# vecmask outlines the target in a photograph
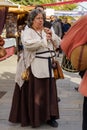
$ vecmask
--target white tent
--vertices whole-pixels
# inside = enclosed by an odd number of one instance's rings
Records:
[[[87,11],[54,11],[54,15],[59,16],[81,16],[87,14]]]

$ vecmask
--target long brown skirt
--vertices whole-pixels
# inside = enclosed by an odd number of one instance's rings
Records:
[[[13,123],[21,123],[21,126],[26,126],[31,125],[33,127],[37,127],[41,125],[43,123],[45,123],[52,118],[59,119],[59,112],[57,98],[57,92],[56,83],[54,78],[51,80],[48,78],[41,79],[35,78],[31,73],[29,81],[25,81],[25,82],[21,88],[19,87],[17,83],[16,83],[14,92],[13,96],[11,109],[9,117],[9,121]]]

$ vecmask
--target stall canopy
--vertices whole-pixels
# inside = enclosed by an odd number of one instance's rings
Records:
[[[2,6],[7,7],[18,7],[18,5],[13,3],[14,2],[12,2],[8,0],[0,0],[0,7],[4,7]]]
[[[27,6],[21,5],[18,7],[14,7],[16,8],[11,7],[10,6],[8,11],[13,13],[22,14],[30,12],[34,7],[35,6]]]

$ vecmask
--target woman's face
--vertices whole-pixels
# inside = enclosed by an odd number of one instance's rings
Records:
[[[32,27],[37,30],[41,30],[43,28],[43,24],[44,20],[43,21],[43,16],[40,12],[34,19],[33,22]]]

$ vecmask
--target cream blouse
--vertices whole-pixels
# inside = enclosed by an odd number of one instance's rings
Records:
[[[24,47],[24,51],[21,53],[20,57],[21,57],[17,65],[17,69],[16,74],[15,81],[20,87],[22,86],[24,82],[21,78],[21,76],[22,72],[31,65],[31,69],[34,76],[38,78],[44,78],[49,77],[48,59],[36,58],[36,53],[41,52],[49,51],[48,50],[49,47],[51,51],[52,50],[54,49],[54,48],[51,42],[47,42],[46,38],[46,34],[43,29],[42,32],[42,38],[37,34],[39,33],[36,33],[33,29],[29,28],[26,26],[24,30],[23,32],[22,30],[21,36],[21,40]],[[54,40],[56,45],[59,46],[61,40],[57,35],[53,33],[52,35],[52,39]],[[51,54],[49,53],[44,53],[38,56],[51,57]],[[53,72],[52,73],[52,77],[54,77]],[[25,67],[24,63],[26,64],[26,68]]]

